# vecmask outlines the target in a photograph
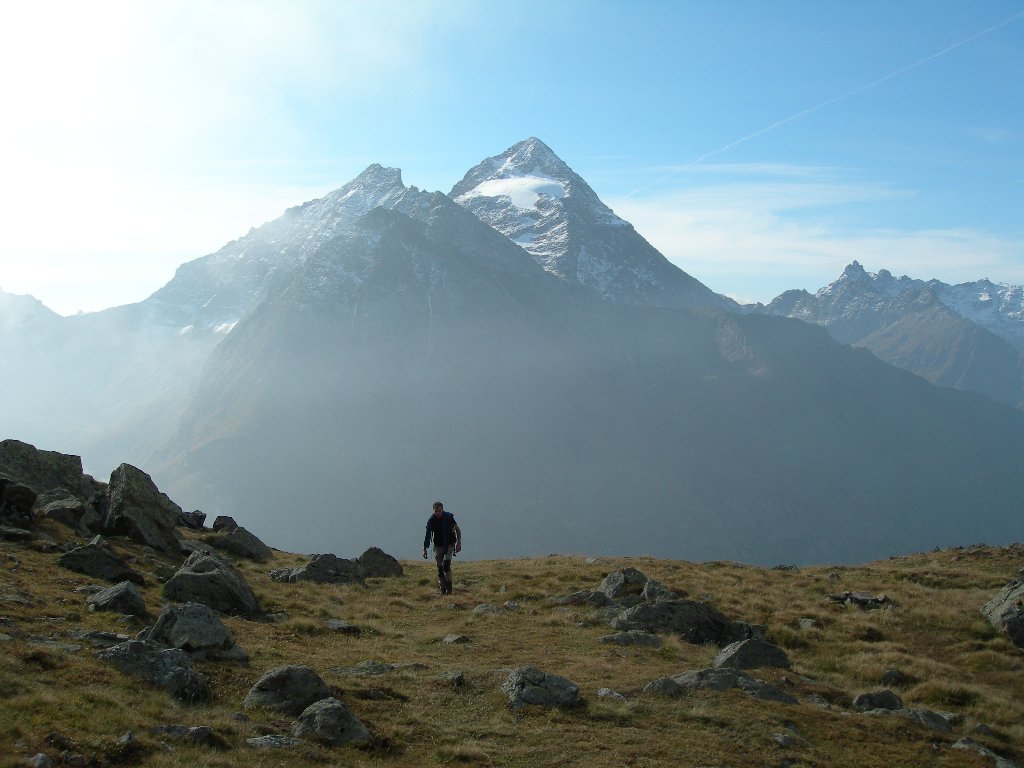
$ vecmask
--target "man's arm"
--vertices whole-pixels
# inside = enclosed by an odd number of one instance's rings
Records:
[[[423,544],[423,558],[426,559],[427,557],[427,550],[430,542],[431,534],[431,530],[429,522],[428,522],[426,527],[425,536]]]
[[[455,552],[461,552],[461,530],[456,522],[453,526],[453,530],[455,534]]]

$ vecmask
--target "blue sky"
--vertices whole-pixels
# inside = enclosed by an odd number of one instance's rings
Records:
[[[540,2],[121,2],[42,2],[4,6],[0,16],[0,64],[5,116],[0,123],[0,211],[0,289],[32,294],[63,314],[139,301],[170,279],[177,265],[215,250],[287,208],[341,186],[373,162],[400,167],[406,184],[448,191],[472,165],[528,136],[538,136],[590,183],[600,197],[673,261],[715,290],[743,300],[768,300],[789,287],[816,289],[835,278],[849,261],[916,277],[1024,283],[1024,1],[858,2],[590,2],[559,0]]]

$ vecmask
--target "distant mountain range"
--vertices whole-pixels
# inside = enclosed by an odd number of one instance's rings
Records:
[[[0,417],[5,434],[51,450],[82,449],[87,469],[100,474],[124,460],[144,465],[175,499],[213,514],[243,513],[253,530],[291,550],[346,553],[377,545],[398,553],[417,550],[431,501],[443,499],[465,530],[469,557],[578,552],[773,562],[856,560],[980,539],[1001,543],[1020,535],[1016,522],[1024,495],[1024,413],[980,395],[938,387],[831,337],[826,331],[788,317],[809,294],[743,309],[669,263],[542,142],[529,138],[470,170],[448,195],[404,185],[399,170],[374,165],[338,191],[295,208],[210,255],[183,265],[168,284],[140,304],[63,319],[26,297],[0,296],[0,355],[23,364],[1,384]]]
[[[996,285],[987,280],[951,286],[936,280],[924,281],[904,277],[895,278],[886,269],[869,275],[856,260],[847,267],[839,279],[814,294],[798,290],[787,291],[766,306],[758,305],[754,311],[794,318],[824,326],[838,341],[864,347],[886,362],[914,373],[938,385],[979,392],[1018,408],[1024,407],[1024,290],[1020,286]]]

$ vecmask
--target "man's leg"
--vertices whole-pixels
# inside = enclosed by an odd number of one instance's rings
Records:
[[[439,587],[442,594],[451,594],[451,559],[453,551],[453,547],[444,548],[440,547],[435,547],[434,551],[438,574]]]
[[[434,547],[434,560],[437,564],[437,586],[440,590],[442,595],[447,595],[447,574],[444,569],[444,556],[447,554],[443,547]],[[451,570],[451,561],[449,561],[449,570]]]

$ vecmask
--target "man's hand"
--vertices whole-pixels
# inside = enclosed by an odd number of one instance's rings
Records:
[[[454,549],[454,552],[457,553],[461,552],[461,542],[457,542]]]
[[[427,554],[427,550],[425,547],[422,552],[422,555],[423,559],[427,559],[428,555]]]

